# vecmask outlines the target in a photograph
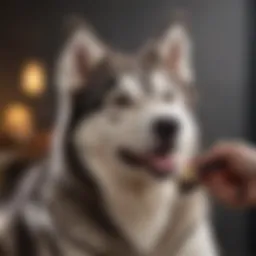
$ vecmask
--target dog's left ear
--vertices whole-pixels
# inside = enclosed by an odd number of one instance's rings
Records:
[[[75,92],[83,86],[87,86],[87,80],[88,76],[91,71],[106,55],[107,48],[98,37],[94,31],[88,25],[83,22],[81,22],[73,31],[66,43],[58,61],[57,66],[56,82],[60,90],[70,92]]]
[[[188,31],[186,25],[181,22],[177,22],[172,25],[160,39],[157,45],[157,50],[161,60],[164,64],[168,71],[172,73],[177,76],[180,81],[185,84],[190,84],[194,82],[194,72],[192,64],[192,45]]]

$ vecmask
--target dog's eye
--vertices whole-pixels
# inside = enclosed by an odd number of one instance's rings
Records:
[[[166,92],[163,96],[163,100],[166,102],[172,102],[173,101],[175,96],[173,92],[170,91]]]
[[[116,96],[113,100],[113,104],[118,107],[123,108],[124,108],[128,107],[132,105],[132,99],[126,95],[120,95]]]

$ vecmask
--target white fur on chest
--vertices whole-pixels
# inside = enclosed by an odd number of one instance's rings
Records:
[[[92,173],[96,179],[101,190],[107,208],[113,220],[123,232],[125,236],[139,252],[147,253],[154,249],[164,232],[172,217],[172,209],[177,199],[177,189],[175,183],[169,180],[158,180],[151,177],[147,173],[139,175],[131,170],[120,170],[115,168],[112,162],[97,161],[97,158],[91,157],[87,157],[87,163],[95,171]],[[137,185],[134,186],[134,181],[138,181]]]
[[[148,252],[154,248],[164,232],[166,227],[172,216],[170,209],[175,202],[175,186],[169,183],[161,184],[161,182],[158,184],[154,184],[140,193],[136,193],[135,191],[129,191],[125,188],[117,187],[113,186],[109,187],[109,191],[104,195],[111,214],[114,220],[124,233],[129,241],[141,252]]]

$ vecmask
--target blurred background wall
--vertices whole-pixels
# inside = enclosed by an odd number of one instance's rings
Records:
[[[53,65],[62,41],[62,30],[65,19],[74,13],[83,16],[92,23],[107,42],[120,49],[128,52],[141,46],[144,41],[156,34],[167,25],[172,11],[182,8],[188,12],[192,34],[194,38],[197,76],[197,85],[201,93],[200,116],[204,133],[204,145],[208,146],[217,139],[246,137],[248,128],[249,88],[248,76],[249,72],[249,44],[248,40],[249,30],[248,18],[249,8],[248,1],[244,0],[141,0],[71,0],[20,1],[16,0],[9,1],[5,0],[1,3],[0,15],[1,19],[0,28],[0,112],[1,127],[8,127],[2,131],[2,142],[12,130],[15,138],[20,140],[34,133],[39,134],[47,134],[51,127],[55,116],[54,89],[52,81]],[[232,211],[216,204],[213,216],[217,235],[221,243],[225,255],[240,256],[249,256],[248,241],[248,222],[247,213],[243,211]],[[20,130],[16,125],[22,123],[20,115],[27,125],[26,129]],[[10,142],[2,143],[5,147],[9,146]],[[39,138],[49,138],[44,135]]]

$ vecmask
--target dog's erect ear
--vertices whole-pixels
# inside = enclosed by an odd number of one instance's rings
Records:
[[[57,64],[57,84],[61,90],[67,90],[70,92],[74,92],[82,86],[86,86],[86,81],[89,73],[93,68],[96,65],[103,59],[106,53],[106,47],[99,39],[92,30],[83,24],[78,27],[72,34],[68,40],[62,52],[59,60]]]
[[[161,60],[169,71],[176,75],[179,80],[185,84],[189,84],[194,82],[194,71],[192,65],[192,47],[188,30],[185,25],[181,22],[177,22],[172,25],[160,39],[157,44],[157,48]]]

